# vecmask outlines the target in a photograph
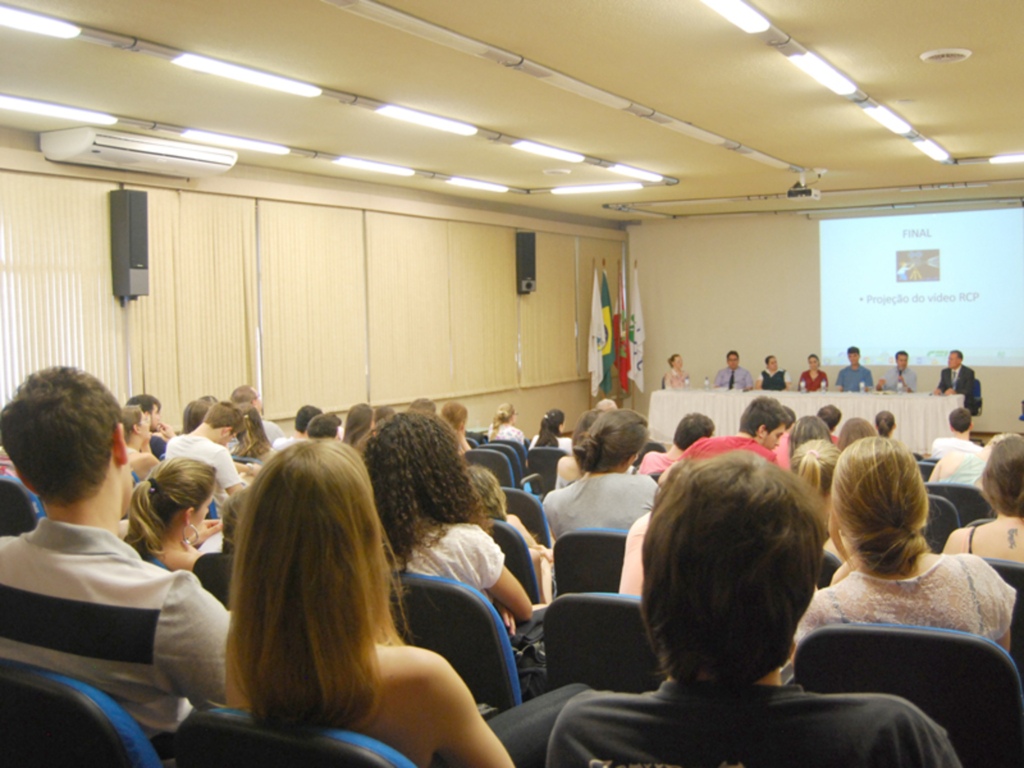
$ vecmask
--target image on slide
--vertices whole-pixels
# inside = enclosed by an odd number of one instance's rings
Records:
[[[936,249],[928,249],[926,250],[905,250],[896,252],[896,282],[940,281],[940,251]]]

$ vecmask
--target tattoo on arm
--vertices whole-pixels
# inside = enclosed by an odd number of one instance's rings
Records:
[[[1018,529],[1014,528],[1008,531],[1008,546],[1011,550],[1016,548],[1016,537],[1018,533]]]

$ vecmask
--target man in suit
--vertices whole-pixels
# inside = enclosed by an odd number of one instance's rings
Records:
[[[962,351],[952,349],[948,358],[948,367],[941,372],[939,385],[933,393],[935,395],[945,395],[964,394],[964,405],[973,415],[977,415],[977,405],[974,398],[975,374],[973,370],[968,367],[962,365],[963,359]]]

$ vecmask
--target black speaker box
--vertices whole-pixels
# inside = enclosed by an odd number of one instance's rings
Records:
[[[516,241],[517,290],[518,294],[526,294],[536,291],[536,232],[516,232]]]
[[[115,190],[110,192],[111,244],[113,295],[124,298],[133,298],[149,294],[148,265],[148,212],[146,192],[133,190]]]

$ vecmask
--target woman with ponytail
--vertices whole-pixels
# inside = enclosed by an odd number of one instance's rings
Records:
[[[851,444],[840,456],[834,476],[830,533],[844,563],[833,579],[832,586],[817,592],[798,629],[797,641],[818,626],[839,623],[880,623],[952,629],[986,636],[1009,650],[1009,630],[1016,594],[982,558],[971,554],[933,555],[922,533],[928,518],[928,497],[917,464],[909,450],[899,442],[879,437],[866,437]]]
[[[211,536],[221,530],[221,522],[205,520],[214,493],[215,479],[214,469],[202,462],[183,458],[172,458],[159,464],[134,489],[129,510],[129,530],[125,541],[137,550],[144,560],[172,570],[190,570],[200,555],[199,546]]]
[[[509,403],[502,403],[498,408],[488,434],[488,440],[514,440],[526,445],[525,437],[521,430],[515,427],[517,412],[513,404]]]
[[[824,500],[826,512],[826,524],[832,513],[832,483],[840,452],[830,439],[818,439],[804,442],[796,448],[791,458],[791,471],[809,484]],[[844,559],[836,545],[829,537],[823,548],[842,560]]]
[[[615,410],[600,414],[584,437],[574,445],[574,454],[583,476],[580,480],[565,488],[551,492],[545,497],[544,506],[553,538],[579,528],[606,528],[628,530],[633,523],[652,508],[657,484],[650,476],[629,474],[634,461],[648,439],[647,419],[633,410]]]
[[[543,447],[554,447],[561,448],[567,455],[572,453],[572,442],[570,438],[562,437],[562,429],[565,419],[565,413],[558,409],[552,409],[546,413],[542,419],[539,432],[530,444],[528,448]]]

